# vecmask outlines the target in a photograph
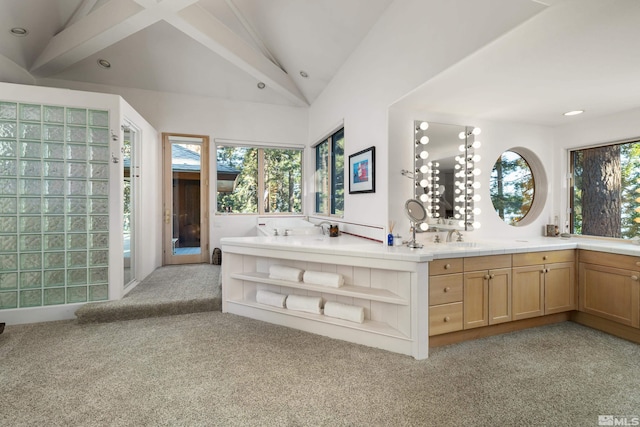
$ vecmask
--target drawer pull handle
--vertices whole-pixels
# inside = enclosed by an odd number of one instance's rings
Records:
[[[446,264],[444,267],[445,270],[447,270],[451,268],[451,264]]]
[[[492,279],[496,276],[494,274],[490,274],[489,277],[491,279]]]
[[[484,279],[489,280],[491,278],[489,274],[488,274],[484,276]]]
[[[448,316],[447,315],[444,319],[444,322],[448,322],[450,321],[450,317]]]
[[[449,292],[451,288],[449,287],[445,287],[444,290],[445,293]]]
[[[546,256],[542,256],[544,257],[541,259],[546,260],[548,259],[548,256],[544,255]]]
[[[631,280],[636,281],[640,280],[639,279],[639,277],[635,275],[633,275],[632,277],[631,275]]]
[[[640,268],[640,261],[638,261],[637,263],[636,261],[636,266],[639,266]]]

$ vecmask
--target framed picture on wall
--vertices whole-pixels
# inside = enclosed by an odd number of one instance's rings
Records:
[[[372,146],[359,152],[349,156],[349,194],[360,193],[371,193],[375,192],[375,147]]]

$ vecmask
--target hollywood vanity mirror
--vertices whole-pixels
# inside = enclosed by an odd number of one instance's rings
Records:
[[[419,232],[438,229],[472,230],[481,226],[476,217],[481,211],[474,207],[474,202],[479,201],[481,197],[476,193],[481,184],[478,180],[481,171],[474,165],[480,160],[477,150],[481,143],[475,138],[480,132],[480,128],[422,121],[414,121],[414,171],[402,171],[407,176],[413,176],[414,186],[414,197],[422,203],[427,214],[427,218],[417,226]]]

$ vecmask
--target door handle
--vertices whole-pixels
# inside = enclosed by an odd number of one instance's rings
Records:
[[[165,217],[164,219],[166,224],[170,224],[171,216],[171,212],[168,208],[166,211],[165,209]]]

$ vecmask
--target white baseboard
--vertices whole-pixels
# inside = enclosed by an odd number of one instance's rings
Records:
[[[75,311],[87,303],[79,303],[75,304],[71,304],[51,306],[38,307],[14,309],[0,310],[0,323],[4,322],[8,325],[13,325],[34,323],[54,321],[76,319]]]

